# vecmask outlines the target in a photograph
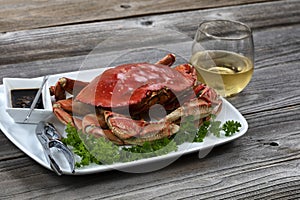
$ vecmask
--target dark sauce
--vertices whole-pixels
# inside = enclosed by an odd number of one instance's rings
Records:
[[[30,108],[36,95],[38,91],[38,89],[13,89],[15,90],[11,90],[11,97],[12,107],[15,108]],[[36,104],[35,109],[43,109],[44,107],[42,99],[42,94],[41,94]]]

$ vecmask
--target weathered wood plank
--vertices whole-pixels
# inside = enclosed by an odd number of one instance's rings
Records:
[[[198,160],[197,155],[193,154],[182,157],[173,164],[159,171],[141,175],[137,174],[130,174],[116,171],[76,177],[64,176],[59,178],[53,173],[41,167],[27,157],[6,161],[0,163],[0,180],[6,184],[0,184],[2,193],[0,195],[1,199],[15,198],[19,199],[36,198],[50,198],[57,199],[63,194],[68,199],[78,198],[83,199],[134,199],[138,198],[147,199],[179,199],[183,198],[204,199],[220,199],[233,198],[237,199],[256,198],[263,198],[270,199],[282,197],[287,198],[296,198],[299,194],[300,184],[299,167],[300,153],[299,136],[300,131],[299,127],[293,125],[300,122],[299,110],[290,110],[288,114],[294,116],[292,121],[281,124],[276,123],[255,127],[251,127],[248,133],[243,137],[231,143],[217,147],[204,159]],[[266,118],[281,118],[280,114],[271,114]],[[248,120],[250,124],[255,124],[255,118]],[[18,181],[22,176],[22,184]],[[264,115],[261,119],[266,119]]]
[[[83,199],[133,199],[137,198],[150,199],[172,199],[177,198],[206,199],[224,199],[228,198],[241,199],[263,198],[268,199],[283,198],[290,199],[299,197],[300,185],[299,167],[300,137],[300,127],[296,124],[300,124],[300,96],[298,90],[300,83],[297,78],[288,85],[283,83],[290,81],[290,78],[299,74],[297,63],[299,63],[299,53],[295,37],[291,30],[298,32],[300,25],[287,26],[256,30],[254,37],[259,51],[257,55],[258,67],[251,83],[242,94],[230,99],[245,116],[249,124],[249,130],[245,136],[231,143],[214,148],[207,157],[199,161],[196,154],[187,155],[181,158],[173,164],[159,171],[141,175],[137,174],[129,174],[116,171],[85,176],[75,177],[66,176],[59,178],[48,170],[43,168],[26,156],[10,159],[0,160],[0,180],[4,184],[0,184],[2,193],[0,199],[55,198],[60,198],[62,193],[68,199],[78,198]],[[283,86],[277,96],[270,92],[265,96],[266,89],[277,90],[276,84]],[[285,40],[290,42],[284,45],[280,39],[279,35],[285,35]],[[290,56],[285,56],[288,49],[295,49],[290,52]],[[267,55],[276,59],[271,61],[266,59]],[[288,70],[283,73],[281,66]],[[9,152],[16,152],[12,148]]]
[[[232,5],[237,5],[268,1],[266,0],[244,0],[228,1],[206,0],[199,1],[195,0],[186,0],[182,1],[164,0],[157,2],[150,0],[139,0],[123,1],[113,0],[107,1],[91,0],[87,1],[81,0],[42,1],[20,0],[1,0],[0,3],[0,32],[7,32],[11,31],[29,29],[61,25],[104,20],[151,14],[164,13],[175,11],[191,10]]]
[[[198,160],[196,154],[186,155],[164,169],[146,174],[131,174],[115,171],[84,176],[68,176],[58,177],[53,173],[42,167],[22,153],[0,133],[0,199],[52,199],[64,198],[69,199],[247,199],[300,199],[300,172],[299,168],[300,156],[300,96],[298,76],[299,72],[300,45],[299,1],[281,1],[279,2],[258,4],[241,6],[241,11],[233,7],[145,17],[109,22],[94,23],[86,25],[76,25],[10,33],[1,36],[0,45],[7,45],[3,50],[5,56],[0,58],[0,67],[0,79],[7,76],[33,77],[51,73],[57,73],[77,70],[88,52],[114,30],[125,29],[122,23],[132,27],[143,27],[146,23],[150,26],[161,26],[172,27],[192,37],[199,21],[206,17],[210,18],[218,16],[239,20],[249,23],[254,30],[254,36],[256,51],[256,69],[251,83],[241,94],[229,99],[245,116],[249,124],[249,129],[246,135],[228,144],[214,148],[205,159]],[[168,40],[160,36],[156,41],[163,44]],[[15,52],[17,56],[12,59],[7,59]],[[107,60],[115,53],[107,53]],[[80,41],[83,36],[88,39]],[[171,18],[179,20],[173,22]],[[43,45],[44,40],[49,43]],[[92,68],[96,63],[91,63]],[[111,24],[116,27],[110,28]]]
[[[157,15],[145,17],[129,18],[131,19],[77,25],[49,28],[25,31],[14,32],[0,35],[0,65],[6,64],[30,62],[37,60],[44,60],[69,57],[73,56],[86,55],[97,45],[101,42],[114,34],[126,29],[135,28],[139,28],[156,27],[174,29],[185,34],[190,37],[194,37],[199,22],[205,19],[218,18],[224,18],[237,20],[245,22],[251,26],[254,30],[271,26],[279,26],[282,24],[290,24],[299,23],[300,19],[300,3],[296,0],[289,0],[270,3],[253,4],[241,6],[228,7],[216,9],[203,10],[162,15]]]
[[[0,161],[13,159],[16,158],[24,156],[25,154],[14,145],[10,142],[8,142],[8,140],[2,132],[1,130],[0,132]]]

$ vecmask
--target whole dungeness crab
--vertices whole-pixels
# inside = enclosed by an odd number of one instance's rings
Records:
[[[222,101],[214,90],[197,81],[196,72],[193,66],[187,64],[183,64],[173,68],[169,67],[175,62],[175,55],[169,54],[155,64],[141,63],[124,64],[113,68],[108,69],[88,83],[73,80],[66,78],[61,78],[56,85],[50,88],[52,94],[55,95],[56,101],[53,106],[55,114],[60,121],[66,124],[69,123],[79,129],[84,133],[106,138],[119,145],[128,144],[141,144],[147,141],[151,141],[170,136],[178,132],[181,119],[186,116],[192,115],[198,126],[212,114],[216,114],[221,110]],[[150,111],[155,105],[165,112],[158,112],[157,116],[150,116]],[[66,99],[65,91],[73,94],[73,99]],[[74,82],[80,91],[74,95],[73,89]],[[74,114],[82,116],[75,118]]]

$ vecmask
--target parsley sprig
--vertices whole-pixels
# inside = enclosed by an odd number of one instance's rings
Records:
[[[193,142],[203,142],[204,139],[207,135],[209,131],[210,123],[210,121],[205,121],[199,128],[197,133],[196,134],[194,139]]]
[[[146,142],[140,146],[137,145],[121,148],[115,145],[110,141],[103,137],[96,138],[96,137],[92,135],[84,134],[80,131],[68,124],[66,130],[67,134],[67,138],[62,138],[62,142],[67,145],[70,146],[73,152],[80,157],[79,161],[75,163],[75,167],[81,167],[91,164],[89,163],[104,164],[110,164],[118,162],[127,162],[136,160],[146,158],[157,156],[164,155],[177,150],[178,146],[171,138],[164,138],[151,142]]]
[[[238,122],[233,120],[229,120],[225,122],[222,127],[222,130],[225,131],[225,136],[231,136],[235,133],[239,131],[241,127],[241,123]]]
[[[216,116],[212,115],[210,120],[208,121],[202,122],[204,123],[200,126],[196,135],[193,142],[203,142],[204,138],[210,133],[217,137],[221,137],[222,134],[227,137],[231,136],[235,133],[240,131],[241,125],[241,123],[237,121],[231,120],[227,120],[223,125],[221,121],[216,120]]]
[[[78,131],[69,124],[66,129],[67,137],[62,139],[62,142],[71,147],[74,153],[80,157],[80,161],[76,162],[76,167],[82,167],[91,163],[102,164],[111,164],[117,162],[125,162],[167,154],[173,151],[177,151],[178,146],[184,142],[203,142],[205,137],[211,133],[216,137],[220,137],[223,135],[228,137],[239,131],[241,127],[241,123],[237,121],[231,120],[226,121],[223,125],[221,121],[216,120],[216,116],[212,115],[210,120],[204,121],[200,127],[195,127],[194,119],[192,117],[188,117],[182,124],[179,131],[176,135],[169,138],[164,138],[151,142],[145,142],[142,146],[137,145],[121,148],[115,145],[110,141],[102,137],[98,138],[91,135],[84,134],[80,131]]]

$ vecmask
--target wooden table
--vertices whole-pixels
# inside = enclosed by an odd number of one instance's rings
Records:
[[[136,0],[119,2],[115,0],[109,1],[84,0],[41,1],[19,0],[9,1],[1,0],[0,12],[0,84],[3,77],[32,77],[78,70],[85,56],[98,44],[106,39],[113,33],[133,28],[162,27],[178,31],[192,38],[200,21],[207,19],[223,18],[241,21],[247,24],[253,29],[255,48],[255,71],[251,82],[243,92],[228,100],[242,113],[249,123],[249,129],[244,136],[232,142],[215,148],[204,158],[199,160],[196,153],[184,156],[165,168],[151,173],[137,174],[114,171],[82,176],[63,176],[59,177],[49,170],[42,167],[21,151],[2,134],[0,134],[0,199],[59,199],[197,199],[289,199],[300,198],[300,83],[299,79],[300,71],[300,0],[281,0],[277,1],[251,0],[224,1],[208,0],[199,1],[193,0],[177,1],[165,0],[157,2]],[[157,40],[161,45],[168,42],[167,38],[162,37]]]

